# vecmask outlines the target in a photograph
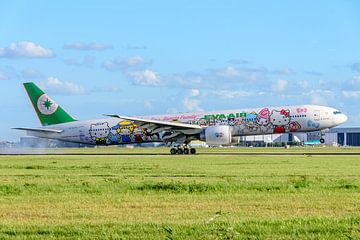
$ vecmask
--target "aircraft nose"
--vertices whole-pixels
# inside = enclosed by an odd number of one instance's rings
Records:
[[[343,115],[343,123],[345,123],[348,119],[348,118],[344,113]]]
[[[348,119],[348,117],[344,114],[340,114],[338,115],[336,120],[337,124],[341,124],[346,122]]]

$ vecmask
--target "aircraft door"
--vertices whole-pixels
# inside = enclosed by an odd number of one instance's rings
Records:
[[[319,121],[320,119],[320,110],[314,110],[313,115],[314,122],[315,121]]]

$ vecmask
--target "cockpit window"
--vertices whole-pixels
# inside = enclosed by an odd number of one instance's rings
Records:
[[[333,113],[334,115],[341,114],[341,112],[339,111],[334,111]]]

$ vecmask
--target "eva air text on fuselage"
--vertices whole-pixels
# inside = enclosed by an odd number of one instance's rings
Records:
[[[204,119],[206,120],[217,119],[229,119],[242,118],[246,118],[246,115],[248,115],[244,112],[240,113],[236,113],[224,114],[212,114],[204,115]]]

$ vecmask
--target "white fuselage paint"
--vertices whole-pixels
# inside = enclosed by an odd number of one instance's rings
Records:
[[[344,114],[333,108],[314,105],[300,105],[298,106],[268,107],[262,108],[215,111],[147,116],[140,117],[143,119],[151,119],[165,121],[175,121],[188,124],[196,124],[204,127],[203,128],[220,125],[229,125],[232,129],[232,136],[243,136],[269,134],[293,132],[307,132],[318,131],[334,127],[345,122],[347,118]],[[41,133],[28,131],[28,134],[37,137],[54,139],[71,142],[90,144],[97,144],[108,145],[132,143],[147,142],[162,142],[162,134],[148,132],[145,128],[140,128],[128,121],[115,118],[105,118],[107,119],[86,120],[48,126],[43,128],[52,129],[63,130],[63,133]]]

